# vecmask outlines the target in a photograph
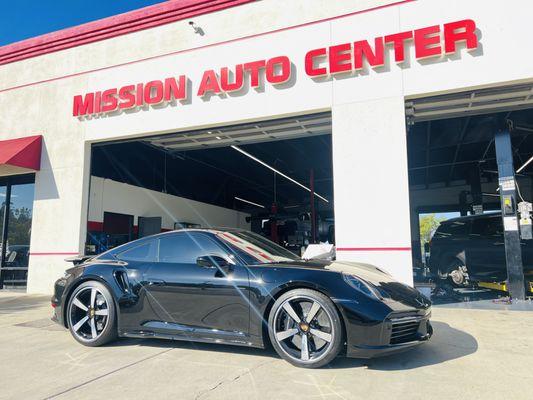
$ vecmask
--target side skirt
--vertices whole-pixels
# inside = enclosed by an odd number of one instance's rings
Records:
[[[205,329],[192,328],[180,329],[171,329],[168,325],[174,325],[158,322],[151,322],[143,324],[147,327],[141,330],[126,330],[120,329],[118,333],[120,337],[135,338],[153,338],[194,342],[233,345],[258,348],[266,348],[259,338],[242,333],[222,331],[216,331]]]

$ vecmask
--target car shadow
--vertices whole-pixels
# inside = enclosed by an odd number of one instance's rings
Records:
[[[0,315],[4,315],[15,314],[30,310],[44,307],[49,306],[50,302],[50,296],[34,295],[20,295],[16,294],[10,295],[10,292],[2,292],[2,296],[0,298]]]
[[[428,342],[422,345],[404,352],[382,357],[367,360],[343,358],[339,358],[329,365],[332,368],[349,368],[365,366],[370,369],[388,371],[415,369],[418,368],[438,364],[455,359],[467,356],[476,352],[478,348],[478,343],[476,339],[468,333],[452,327],[447,323],[436,321],[431,321],[434,329],[434,334]]]
[[[371,369],[388,371],[413,369],[436,364],[467,356],[476,352],[478,348],[477,340],[472,335],[452,327],[446,323],[437,321],[431,321],[434,328],[434,334],[428,343],[401,353],[373,359],[358,359],[339,357],[325,368],[338,369],[365,367]],[[237,354],[281,359],[271,347],[264,349],[218,344],[213,344],[184,341],[176,341],[156,339],[134,339],[124,338],[106,345],[106,347],[137,346],[146,346],[162,348],[174,348]]]

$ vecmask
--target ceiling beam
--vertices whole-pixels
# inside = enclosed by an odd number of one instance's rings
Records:
[[[457,145],[452,164],[450,167],[450,170],[448,178],[446,182],[447,187],[448,186],[452,178],[456,162],[467,131],[468,126],[470,122],[470,117],[468,117],[465,121],[465,122],[462,128],[459,136],[459,140]]]

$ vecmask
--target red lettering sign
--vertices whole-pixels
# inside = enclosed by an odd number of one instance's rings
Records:
[[[475,22],[469,18],[441,25],[436,25],[377,37],[371,40],[361,40],[312,49],[307,52],[304,59],[305,74],[313,78],[345,73],[350,74],[362,69],[367,65],[372,68],[381,68],[393,54],[395,63],[402,63],[406,61],[406,48],[411,45],[414,49],[414,58],[418,60],[455,53],[460,42],[469,51],[477,49],[479,45]],[[178,79],[171,77],[164,80],[155,80],[145,83],[139,83],[73,96],[73,115],[79,117],[156,104],[187,99],[187,76],[181,75]],[[196,94],[201,97],[239,91],[247,84],[252,88],[258,88],[266,82],[275,86],[289,81],[292,75],[293,64],[288,56],[278,56],[272,58],[259,60],[238,64],[232,69],[224,66],[218,71],[211,69],[204,71]]]

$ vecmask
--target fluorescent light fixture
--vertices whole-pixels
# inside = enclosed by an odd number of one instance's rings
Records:
[[[265,206],[258,204],[248,200],[246,200],[242,198],[235,196],[234,198],[242,202],[250,204],[256,206],[256,207],[265,208]]]
[[[288,180],[294,183],[309,192],[311,192],[311,189],[305,186],[299,182],[290,177],[286,175],[269,165],[257,158],[238,147],[234,145],[230,146],[237,151],[243,154],[262,165]],[[330,203],[327,199],[320,195],[315,192],[315,195],[322,200],[327,203]]]
[[[516,172],[516,173],[520,173],[527,165],[531,163],[532,160],[533,162],[533,156],[527,160]]]

